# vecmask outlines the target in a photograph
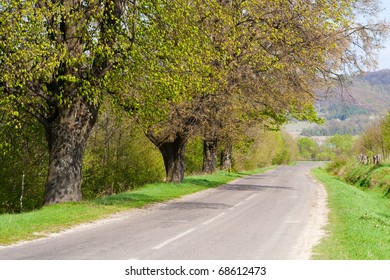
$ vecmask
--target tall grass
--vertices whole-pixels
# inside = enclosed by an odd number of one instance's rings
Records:
[[[367,164],[362,164],[355,160],[351,160],[337,161],[331,162],[327,167],[327,171],[337,176],[346,182],[354,185],[361,188],[366,189],[374,190],[384,195],[390,196],[390,164],[383,163],[378,165]]]

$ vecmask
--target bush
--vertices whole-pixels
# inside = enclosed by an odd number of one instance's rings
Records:
[[[277,164],[275,165],[283,164],[287,164],[293,160],[297,159],[298,149],[296,143],[292,137],[286,133],[280,132],[278,134],[281,139],[281,146],[279,151],[275,156],[272,161],[272,164]]]
[[[186,148],[185,160],[186,166],[186,174],[195,174],[200,173],[202,172],[203,162],[203,141],[201,137],[197,137],[190,139]]]
[[[233,170],[251,170],[271,165],[272,164],[285,164],[296,158],[297,150],[296,145],[292,138],[289,136],[280,132],[272,131],[266,131],[256,128],[254,128],[247,132],[247,138],[234,145],[233,154]]]
[[[155,147],[134,124],[131,120],[117,115],[111,111],[106,111],[103,117],[95,126],[88,143],[84,158],[83,170],[84,174],[82,189],[83,197],[87,199],[104,196],[122,192],[149,183],[160,181],[165,177],[165,170],[160,152]]]
[[[1,126],[0,137],[0,146],[1,150],[0,157],[0,173],[2,177],[0,181],[0,213],[17,213],[23,211],[30,211],[39,208],[43,205],[43,197],[47,172],[48,160],[48,156],[44,130],[38,123],[30,122],[25,124],[19,129],[5,126]],[[24,189],[22,202],[21,206],[22,184],[24,178]]]
[[[301,137],[303,138],[298,139],[297,146],[298,144],[299,154],[302,160],[316,160],[318,153],[319,155],[320,150],[318,145],[313,139],[305,137]]]
[[[374,189],[378,190],[386,195],[390,194],[390,165],[364,165],[355,160],[344,160],[335,160],[328,164],[326,168],[328,172],[332,174],[337,176],[346,182],[365,189]]]
[[[343,169],[346,165],[347,163],[346,159],[343,159],[339,158],[334,160],[328,164],[327,163],[326,169],[328,172],[334,175],[339,175],[341,174]]]

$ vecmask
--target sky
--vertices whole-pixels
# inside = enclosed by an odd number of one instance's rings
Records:
[[[385,48],[380,50],[379,52],[378,61],[379,64],[378,69],[390,69],[390,35],[389,38],[384,42],[384,46]],[[383,18],[390,22],[390,0],[381,0],[382,4],[382,6],[384,9],[381,14],[381,18]]]

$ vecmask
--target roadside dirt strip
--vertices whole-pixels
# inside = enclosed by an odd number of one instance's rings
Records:
[[[283,166],[262,174],[245,177],[223,186],[191,195],[165,203],[155,205],[142,209],[125,212],[108,219],[76,227],[70,230],[37,240],[0,248],[0,259],[148,259],[168,259],[173,260],[190,259],[264,259],[268,260],[281,259],[309,259],[313,245],[325,234],[322,230],[327,221],[326,191],[310,177],[310,169],[318,165],[318,163],[301,162],[294,166]]]

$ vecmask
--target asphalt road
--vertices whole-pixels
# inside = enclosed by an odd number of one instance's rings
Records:
[[[78,227],[74,229],[42,239],[0,248],[0,259],[38,259],[42,260],[55,259],[168,259],[172,260],[197,259],[265,259],[269,260],[280,259],[300,259],[299,251],[304,237],[310,236],[309,221],[316,218],[316,208],[320,187],[307,175],[315,163],[300,163],[295,166],[283,166],[260,175],[255,175],[240,179],[216,189],[208,190],[166,203],[155,205],[144,209],[131,211],[114,218]]]

